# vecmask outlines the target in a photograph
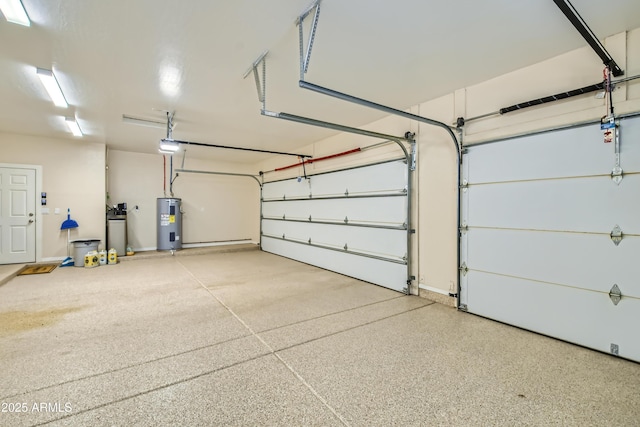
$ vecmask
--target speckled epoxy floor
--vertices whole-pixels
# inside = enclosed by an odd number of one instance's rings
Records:
[[[324,425],[383,426],[394,425],[640,425],[640,365],[480,318],[416,297],[407,296],[250,248],[242,250],[141,257],[136,261],[95,268],[58,268],[49,274],[14,277],[0,288],[0,426],[54,425],[168,425]]]

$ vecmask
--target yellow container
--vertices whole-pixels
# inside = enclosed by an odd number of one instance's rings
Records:
[[[117,259],[117,251],[113,248],[111,248],[108,252],[108,257],[107,257],[109,266],[110,265],[115,264],[117,264],[118,260]]]
[[[84,267],[86,268],[90,268],[99,266],[99,256],[97,252],[95,251],[90,251],[85,255],[84,260]]]

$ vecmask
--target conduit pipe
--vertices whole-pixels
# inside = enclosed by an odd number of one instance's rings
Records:
[[[461,253],[460,225],[461,214],[460,210],[461,202],[461,193],[460,189],[461,181],[461,147],[455,134],[452,127],[444,123],[431,119],[386,106],[370,101],[330,89],[315,84],[300,80],[298,85],[302,88],[310,90],[346,101],[382,111],[391,114],[399,116],[445,129],[451,138],[455,146],[457,159],[457,191],[458,195],[457,200],[457,234],[456,238],[457,242],[457,270],[458,268],[456,297],[458,308],[460,305],[460,278],[459,273]]]
[[[340,157],[351,154],[361,151],[361,148],[357,148],[343,152],[325,156],[323,157],[307,159],[299,163],[292,164],[287,166],[281,167],[274,169],[275,172],[281,171],[300,166],[307,164],[315,163],[321,161],[335,158]]]

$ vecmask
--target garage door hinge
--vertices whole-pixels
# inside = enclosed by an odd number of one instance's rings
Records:
[[[623,178],[623,172],[622,168],[618,165],[613,168],[613,169],[611,173],[611,177],[614,182],[615,183],[619,185]]]
[[[349,195],[348,189],[346,189],[344,193],[344,195],[348,197]]]
[[[617,225],[616,224],[610,234],[611,239],[616,246],[618,246],[622,240],[623,238],[623,234],[621,228]]]
[[[343,248],[345,251],[348,251],[348,246],[346,243]]]
[[[614,284],[609,293],[609,296],[613,303],[616,307],[621,300],[623,296],[617,284]]]
[[[468,230],[468,226],[466,222],[463,222],[460,228],[460,230],[461,234],[465,234]]]
[[[348,217],[345,216],[344,221],[345,224],[348,224],[349,220]]]
[[[463,263],[460,267],[459,269],[463,276],[466,276],[469,270],[468,265],[467,267],[466,263]]]
[[[460,186],[460,188],[464,191],[466,191],[467,190],[469,185],[468,180],[464,179],[463,180]]]
[[[619,185],[623,178],[623,171],[621,167],[620,166],[616,166],[612,171],[611,175],[613,182]]]

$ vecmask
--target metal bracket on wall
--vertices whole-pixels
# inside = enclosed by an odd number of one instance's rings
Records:
[[[460,232],[461,234],[465,234],[468,230],[468,224],[465,222],[464,221],[460,227]]]
[[[610,234],[610,238],[617,247],[619,245],[623,238],[623,233],[619,225],[615,225],[613,229]]]
[[[616,307],[621,300],[623,296],[620,289],[617,284],[614,284],[609,293],[609,297],[613,303]]]
[[[411,150],[410,159],[410,168],[411,172],[416,170],[417,158],[417,143],[415,139],[415,133],[413,133],[409,131],[406,131],[404,137],[409,141]]]

